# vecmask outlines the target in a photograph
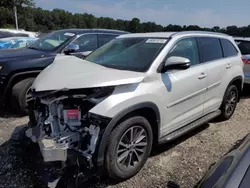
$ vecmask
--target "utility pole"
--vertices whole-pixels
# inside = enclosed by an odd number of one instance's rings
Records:
[[[13,8],[14,12],[15,20],[16,29],[18,30],[18,22],[17,11],[16,2],[17,1],[13,0]]]

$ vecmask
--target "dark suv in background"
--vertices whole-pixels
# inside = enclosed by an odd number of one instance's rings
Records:
[[[10,50],[2,50],[0,54],[0,103],[4,105],[10,103],[13,108],[18,110],[18,112],[27,113],[27,101],[30,96],[28,91],[36,76],[46,67],[52,63],[57,55],[61,54],[68,55],[72,55],[83,58],[104,44],[122,34],[127,34],[127,32],[115,30],[99,29],[67,29],[53,32],[39,39],[33,44],[26,48]]]

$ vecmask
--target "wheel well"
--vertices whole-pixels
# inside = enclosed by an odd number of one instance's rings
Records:
[[[230,85],[235,85],[237,88],[240,96],[242,89],[242,79],[238,78],[238,79],[233,80]],[[240,100],[240,97],[237,99]]]
[[[159,121],[157,117],[156,113],[152,108],[148,107],[143,107],[145,108],[142,108],[135,110],[131,112],[130,112],[121,118],[116,124],[117,125],[124,121],[125,120],[131,117],[136,116],[141,116],[147,119],[149,122],[151,126],[153,133],[153,139],[154,143],[157,143],[158,141],[159,132],[159,127],[158,125]],[[116,127],[115,125],[114,129]]]
[[[39,74],[37,73],[30,73],[28,74],[23,74],[13,77],[13,79],[10,79],[6,89],[6,94],[5,94],[7,101],[9,98],[9,96],[11,96],[13,86],[22,80],[23,80],[27,78],[34,78]]]

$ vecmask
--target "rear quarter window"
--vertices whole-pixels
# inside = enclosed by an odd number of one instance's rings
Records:
[[[223,54],[219,38],[205,37],[201,37],[197,38],[197,40],[200,54],[200,58],[202,63],[219,59],[223,58]]]
[[[230,41],[225,39],[221,39],[222,49],[223,49],[224,57],[228,57],[237,56],[238,52],[236,48],[234,46]]]

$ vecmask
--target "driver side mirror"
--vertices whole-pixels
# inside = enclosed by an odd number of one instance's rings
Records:
[[[174,56],[167,58],[162,69],[162,73],[163,73],[169,70],[183,70],[188,69],[191,65],[190,60],[186,58],[177,56]]]
[[[86,52],[82,52],[82,57],[83,59],[87,57],[91,52],[92,54],[92,51],[84,51]]]
[[[79,45],[71,44],[70,44],[65,48],[64,53],[67,55],[71,53],[77,52],[80,48],[79,49]]]

